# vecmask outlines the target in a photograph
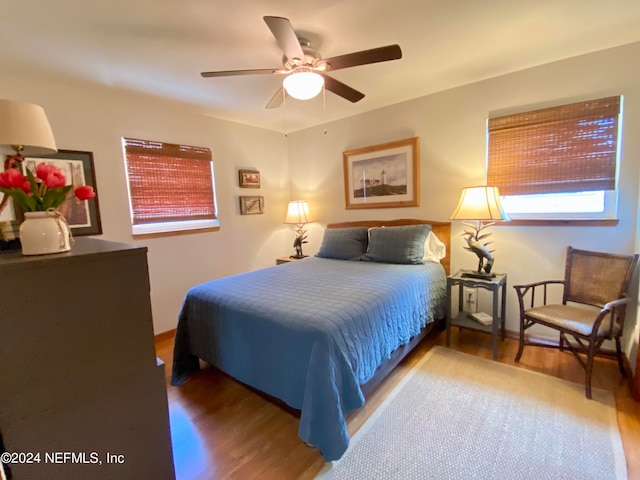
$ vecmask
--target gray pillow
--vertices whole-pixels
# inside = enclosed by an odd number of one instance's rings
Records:
[[[368,234],[368,229],[365,227],[352,227],[348,228],[330,228],[325,230],[322,242],[320,249],[316,255],[316,257],[346,260],[359,260],[365,252],[367,248]]]
[[[377,227],[369,229],[369,242],[367,251],[362,260],[385,263],[406,264],[424,264],[424,244],[427,236],[431,229],[431,225],[425,224],[419,225],[412,225],[392,227]]]

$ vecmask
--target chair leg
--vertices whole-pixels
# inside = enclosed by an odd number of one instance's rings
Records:
[[[590,338],[589,348],[587,354],[587,359],[585,371],[585,383],[586,395],[587,399],[592,399],[591,384],[591,380],[596,347],[595,340]]]
[[[620,338],[619,336],[615,338],[616,344],[616,354],[620,371],[623,378],[627,378],[627,376],[624,364],[623,359],[621,348]]]
[[[559,351],[563,352],[564,350],[564,337],[561,331],[559,334]]]
[[[517,354],[515,358],[515,362],[518,363],[520,360],[523,352],[524,344],[524,319],[521,315],[520,323],[519,342],[519,346]]]

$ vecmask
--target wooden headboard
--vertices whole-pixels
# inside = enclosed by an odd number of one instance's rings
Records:
[[[428,224],[432,225],[432,230],[439,240],[446,245],[446,256],[440,261],[448,276],[450,273],[450,258],[451,236],[451,222],[434,221],[418,219],[398,219],[396,220],[374,220],[352,221],[327,224],[327,228],[338,228],[359,227],[363,226],[367,228],[385,226],[400,226],[405,225]]]

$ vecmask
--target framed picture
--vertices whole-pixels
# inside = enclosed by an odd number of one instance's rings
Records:
[[[0,213],[0,254],[7,252],[18,251],[22,248],[19,239],[19,232],[20,222],[15,210],[14,211],[13,199],[9,198],[5,206]],[[2,194],[0,194],[0,199],[2,198]]]
[[[242,188],[260,188],[261,184],[260,177],[260,172],[256,170],[245,170],[241,169],[239,172],[239,186]]]
[[[240,211],[241,215],[264,214],[264,196],[239,196],[240,204]]]
[[[346,209],[401,207],[419,206],[419,141],[417,137],[392,142],[343,152],[345,200]]]
[[[48,163],[60,168],[68,183],[75,186],[87,185],[92,187],[97,195],[92,199],[83,201],[79,200],[70,192],[69,197],[59,208],[69,225],[74,236],[98,235],[102,234],[102,230],[98,200],[99,196],[96,183],[93,156],[92,152],[65,150],[60,149],[57,153],[41,157],[27,156],[23,162],[23,169],[29,168],[34,174],[37,165],[41,163]]]

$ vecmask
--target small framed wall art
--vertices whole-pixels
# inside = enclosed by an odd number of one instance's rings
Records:
[[[241,215],[264,214],[264,196],[239,196],[240,207],[240,211]]]
[[[260,172],[256,170],[251,170],[239,169],[239,186],[242,188],[260,188],[261,185]]]

